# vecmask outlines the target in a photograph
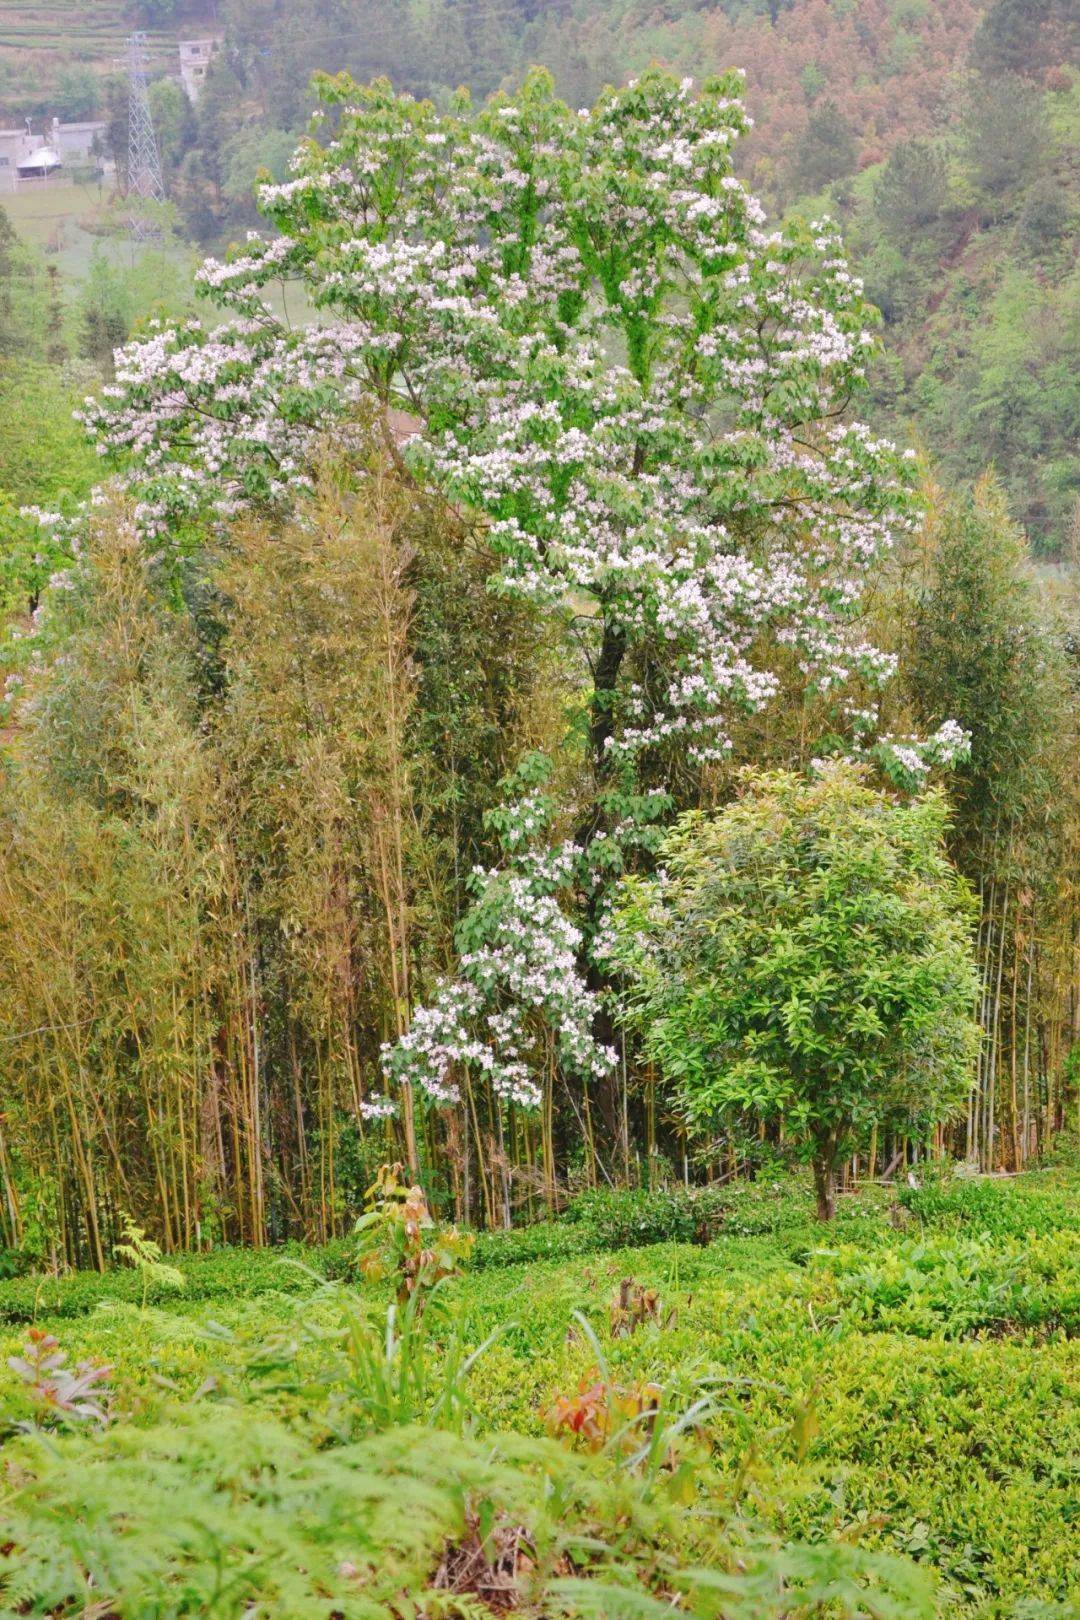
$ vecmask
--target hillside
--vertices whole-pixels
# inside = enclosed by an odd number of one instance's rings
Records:
[[[1035,552],[1059,558],[1078,543],[1077,500],[1080,493],[1080,395],[1075,361],[1080,334],[1080,279],[1076,267],[1075,234],[1080,207],[1080,80],[1053,69],[1042,78],[1018,73],[992,87],[975,75],[945,128],[934,138],[899,142],[888,162],[816,199],[841,218],[849,247],[883,316],[887,355],[874,380],[880,420],[931,451],[941,471],[954,479],[973,479],[989,464],[997,468]]]
[[[1059,560],[1076,549],[1080,465],[1076,453],[1080,421],[1076,365],[1080,295],[1077,270],[1049,267],[1040,255],[1026,268],[1015,255],[1011,232],[983,232],[955,265],[946,269],[920,317],[886,326],[893,362],[883,370],[880,397],[885,421],[931,451],[942,474],[971,480],[990,464],[1002,474],[1014,514],[1022,521],[1034,554]]]
[[[694,0],[561,0],[544,6],[531,0],[143,0],[7,0],[0,8],[0,117],[20,119],[28,113],[88,116],[93,109],[94,85],[112,72],[132,27],[147,29],[154,67],[170,72],[176,34],[211,25],[229,37],[231,69],[262,121],[295,123],[303,112],[306,84],[313,70],[346,68],[361,79],[385,72],[404,88],[438,97],[465,81],[481,96],[517,77],[532,61],[549,65],[570,102],[591,101],[605,82],[621,79],[655,61],[697,77],[738,63],[746,69],[757,127],[746,152],[757,184],[792,186],[810,176],[835,125],[858,164],[873,162],[900,136],[924,130],[938,116],[950,77],[963,60],[983,10],[979,0],[825,0],[762,7],[739,0],[705,6]]]
[[[941,119],[952,77],[963,64],[985,7],[980,0],[804,0],[763,6],[740,0],[705,5],[696,0],[563,0],[545,5],[528,0],[357,0],[329,5],[319,0],[222,0],[220,18],[230,46],[227,69],[250,115],[282,125],[303,118],[305,86],[313,70],[345,68],[360,80],[386,73],[400,88],[439,99],[464,82],[479,96],[515,81],[532,62],[551,68],[560,92],[573,106],[593,101],[605,83],[617,83],[657,62],[698,79],[736,65],[744,67],[756,127],[741,156],[755,184],[782,196],[877,160],[902,136],[924,132]]]
[[[784,194],[878,160],[900,138],[925,131],[941,119],[951,79],[964,62],[985,7],[981,0],[814,0],[766,6],[735,0],[719,5],[647,5],[630,0],[575,5],[573,21],[559,22],[556,8],[539,7],[529,43],[534,58],[554,66],[572,100],[577,90],[586,100],[601,79],[643,70],[653,58],[695,77],[736,64],[745,70],[755,126],[742,158],[756,186]]]
[[[136,27],[146,31],[152,72],[173,72],[177,31],[211,20],[215,9],[214,0],[198,0],[192,5],[133,4],[120,0],[5,0],[0,5],[0,123],[20,124],[25,116],[75,118],[92,116],[100,110],[101,82],[115,71],[123,55],[125,38]]]

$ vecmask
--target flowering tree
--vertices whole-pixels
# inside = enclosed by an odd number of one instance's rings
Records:
[[[487,818],[499,835],[505,857],[501,867],[472,873],[476,902],[460,926],[458,977],[441,985],[432,1003],[416,1012],[409,1032],[385,1053],[388,1076],[416,1085],[437,1102],[457,1102],[460,1095],[452,1073],[466,1063],[487,1076],[498,1098],[528,1107],[538,1106],[542,1095],[530,1059],[537,1022],[548,1028],[563,1068],[586,1079],[601,1078],[615,1059],[593,1039],[601,1004],[579,975],[584,935],[559,902],[579,872],[582,852],[577,843],[551,840],[556,805],[543,790],[550,766],[543,756],[529,755],[507,785],[509,802]]]
[[[236,315],[228,326],[164,328],[120,353],[117,385],[86,411],[104,453],[120,452],[149,537],[166,545],[179,517],[230,514],[246,501],[285,505],[304,487],[314,443],[335,422],[384,436],[388,455],[483,524],[495,560],[491,588],[541,604],[578,650],[586,680],[574,734],[583,738],[590,785],[570,842],[542,849],[551,816],[535,779],[504,813],[505,866],[476,875],[477,905],[462,925],[461,976],[440,991],[386,1060],[387,1072],[447,1102],[464,1064],[486,1070],[500,1096],[535,1101],[529,1049],[543,1025],[566,1065],[587,1076],[604,1072],[612,1057],[596,1039],[585,959],[607,890],[669,809],[663,760],[709,761],[724,757],[732,714],[764,705],[778,689],[768,650],[785,647],[808,685],[832,703],[834,732],[869,742],[875,716],[866,695],[891,673],[891,660],[865,641],[857,625],[864,580],[911,511],[903,458],[844,413],[873,352],[866,305],[828,223],[766,229],[763,212],[732,172],[732,146],[747,126],[736,73],[692,87],[655,71],[577,114],[554,96],[549,76],[534,72],[519,92],[474,111],[463,97],[447,112],[344,77],[320,81],[334,133],[300,146],[289,182],[259,187],[260,204],[277,233],[202,269],[201,288]],[[265,294],[275,280],[301,283],[320,320],[293,330],[275,316]],[[883,763],[914,780],[959,740],[944,732],[927,748],[885,745]],[[407,411],[412,431],[403,446],[391,431],[393,409]]]

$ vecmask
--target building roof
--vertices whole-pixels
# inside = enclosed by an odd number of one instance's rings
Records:
[[[62,166],[62,161],[60,157],[51,147],[41,147],[17,163],[16,167],[20,170],[40,169],[45,170]]]

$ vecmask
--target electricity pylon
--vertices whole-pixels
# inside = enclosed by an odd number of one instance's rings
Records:
[[[126,41],[129,96],[128,196],[136,201],[129,220],[130,235],[134,241],[160,240],[161,226],[152,209],[144,211],[136,205],[141,202],[163,205],[166,196],[148,97],[146,35],[136,31]]]

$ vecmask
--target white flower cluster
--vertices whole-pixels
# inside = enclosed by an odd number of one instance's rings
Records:
[[[123,467],[122,481],[136,499],[136,516],[145,539],[158,545],[166,542],[180,521],[206,511],[226,520],[254,502],[280,507],[292,505],[310,484],[312,451],[332,419],[343,420],[367,393],[353,363],[357,340],[347,326],[312,326],[289,333],[269,321],[250,319],[208,329],[194,319],[177,326],[155,323],[149,335],[116,351],[116,382],[88,400],[78,415],[102,454]]]
[[[594,1039],[593,1028],[600,1004],[580,973],[583,936],[561,907],[557,896],[575,870],[579,853],[575,846],[535,847],[549,826],[540,795],[533,793],[504,813],[507,865],[500,869],[478,869],[473,875],[478,898],[471,917],[477,938],[460,956],[457,976],[442,983],[429,1003],[415,1011],[409,1033],[383,1049],[383,1064],[388,1080],[407,1078],[438,1105],[460,1101],[459,1077],[467,1070],[487,1078],[498,1098],[530,1109],[541,1102],[537,1056],[546,1035],[564,1068],[586,1080],[599,1078],[612,1068],[616,1055]]]
[[[359,1104],[359,1111],[362,1118],[366,1121],[374,1123],[387,1120],[396,1116],[398,1110],[395,1102],[387,1097],[370,1096],[362,1099]]]
[[[971,736],[954,720],[948,719],[929,738],[902,737],[886,734],[878,738],[872,751],[879,762],[906,786],[918,788],[925,782],[934,766],[948,766],[969,757]]]

